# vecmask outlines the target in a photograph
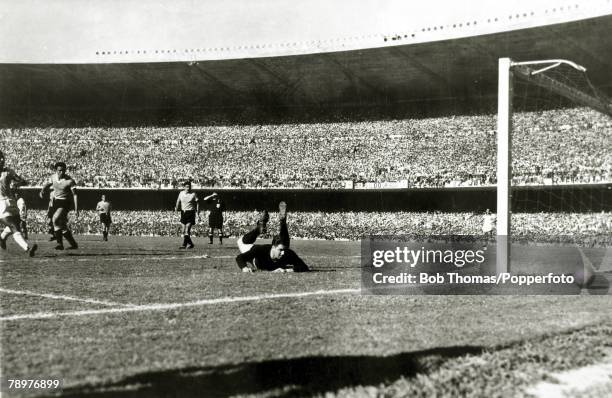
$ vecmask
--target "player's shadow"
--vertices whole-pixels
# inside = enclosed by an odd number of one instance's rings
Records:
[[[373,356],[322,356],[272,360],[257,362],[213,367],[191,368],[145,373],[129,377],[115,383],[65,389],[61,395],[67,397],[221,397],[245,394],[266,394],[267,396],[288,397],[321,394],[347,387],[363,385],[378,385],[385,382],[392,382],[402,377],[411,377],[418,373],[426,373],[436,368],[446,360],[469,354],[481,354],[484,348],[471,346],[460,346],[426,350],[383,357]]]

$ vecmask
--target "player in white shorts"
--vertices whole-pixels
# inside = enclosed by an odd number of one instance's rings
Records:
[[[111,203],[106,200],[106,196],[102,194],[101,199],[96,206],[96,210],[99,215],[100,224],[101,223],[103,228],[102,232],[104,241],[108,241],[109,230],[112,222],[111,213]]]
[[[23,236],[21,231],[19,209],[17,208],[16,199],[13,191],[12,186],[17,187],[27,184],[26,180],[16,174],[12,169],[5,167],[5,161],[4,154],[0,150],[0,221],[5,227],[0,234],[0,248],[6,251],[6,241],[8,236],[12,234],[15,241],[30,257],[34,256],[38,246],[35,244],[30,245]]]
[[[491,213],[489,209],[486,209],[483,219],[482,231],[484,235],[490,238],[493,234],[493,232],[496,226],[496,215]]]

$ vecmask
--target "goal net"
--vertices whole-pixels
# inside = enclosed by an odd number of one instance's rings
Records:
[[[499,62],[497,145],[497,272],[511,272],[511,242],[520,240],[520,224],[525,222],[524,217],[531,217],[530,223],[537,225],[541,240],[583,246],[605,245],[605,237],[597,236],[610,227],[612,173],[612,103],[606,94],[596,88],[589,79],[588,71],[577,63],[566,60],[543,60],[523,62],[502,58]],[[548,216],[553,212],[558,213],[553,224]],[[531,185],[545,186],[537,190],[527,189]]]

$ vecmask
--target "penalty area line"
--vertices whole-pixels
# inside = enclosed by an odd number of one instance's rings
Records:
[[[140,305],[124,306],[120,308],[111,308],[62,312],[57,312],[37,313],[5,316],[0,318],[0,322],[12,321],[30,319],[34,320],[63,317],[95,315],[138,312],[151,311],[163,311],[183,308],[232,303],[249,302],[266,300],[284,298],[298,298],[312,296],[319,296],[356,293],[361,291],[361,289],[337,289],[333,290],[322,290],[303,292],[271,294],[237,297],[226,297],[214,299],[206,299],[182,303],[164,303],[144,305]]]
[[[189,260],[206,259],[212,260],[217,259],[235,259],[236,256],[230,255],[211,256],[206,254],[188,256],[190,255],[178,256],[145,256],[137,254],[129,257],[113,257],[106,254],[101,254],[98,256],[89,256],[84,258],[76,256],[66,257],[43,257],[23,259],[0,260],[0,264],[4,263],[27,262],[27,263],[68,262],[72,263],[79,262],[113,262],[136,261],[140,260],[165,261]],[[300,256],[304,258],[320,259],[329,258],[359,258],[362,256],[352,255],[332,255],[328,256],[322,255],[314,255],[312,256]]]
[[[0,292],[10,294],[35,296],[53,299],[59,300],[74,301],[83,302],[91,304],[95,304],[115,307],[120,306],[129,307],[133,305],[129,304],[125,304],[114,302],[104,301],[77,297],[44,293],[40,293],[24,290],[16,290],[0,288]]]

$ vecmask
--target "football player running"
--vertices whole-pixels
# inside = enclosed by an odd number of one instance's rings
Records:
[[[28,243],[22,234],[20,217],[13,188],[28,184],[27,181],[15,173],[12,169],[5,167],[5,160],[3,152],[0,150],[0,221],[5,227],[0,234],[0,248],[6,251],[6,241],[8,236],[12,234],[14,240],[30,257],[34,256],[37,249],[37,245]]]
[[[71,231],[68,227],[68,214],[71,209],[74,209],[76,218],[79,216],[79,211],[75,180],[66,173],[66,164],[63,162],[57,162],[54,166],[56,173],[52,175],[50,179],[43,187],[39,195],[41,199],[45,197],[47,192],[51,187],[53,190],[53,205],[50,210],[53,214],[52,220],[55,238],[57,243],[56,250],[64,250],[63,237],[70,243],[69,249],[77,249],[78,245],[73,236]]]

